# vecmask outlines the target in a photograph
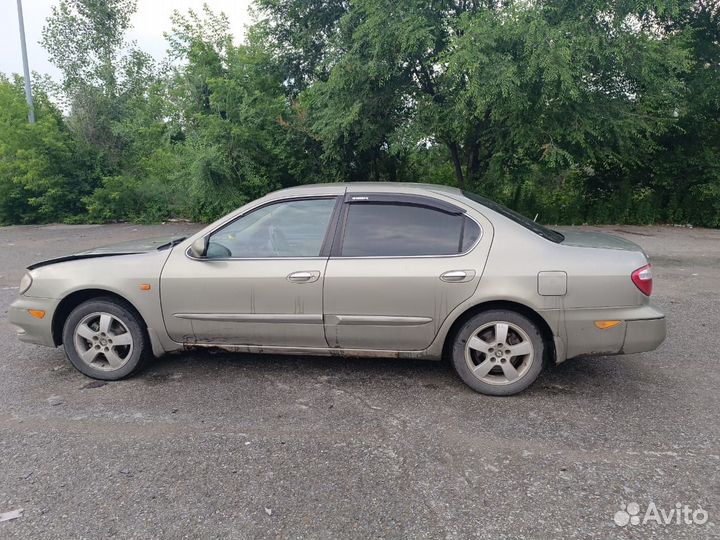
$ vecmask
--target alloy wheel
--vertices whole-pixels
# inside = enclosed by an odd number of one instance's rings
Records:
[[[94,368],[106,371],[112,371],[122,368],[131,357],[134,345],[132,336],[126,324],[116,316],[105,312],[97,312],[85,316],[76,326],[74,332],[74,345],[79,356],[86,364]]]
[[[472,374],[484,383],[500,386],[510,384],[520,379],[527,373],[535,358],[533,345],[527,333],[517,325],[506,321],[494,321],[483,325],[472,333],[465,346],[465,359]]]

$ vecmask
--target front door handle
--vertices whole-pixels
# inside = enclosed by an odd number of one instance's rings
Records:
[[[288,280],[295,283],[309,283],[317,281],[320,275],[320,271],[299,271],[289,274],[287,277]]]
[[[453,271],[448,271],[440,275],[440,278],[442,281],[454,283],[459,282],[465,282],[469,281],[473,279],[475,275],[475,270],[451,270]]]

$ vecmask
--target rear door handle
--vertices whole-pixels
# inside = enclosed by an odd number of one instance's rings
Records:
[[[287,277],[288,280],[295,283],[309,283],[317,281],[320,275],[320,271],[299,271],[289,274]]]
[[[473,279],[475,275],[475,270],[451,270],[453,271],[448,271],[440,275],[440,280],[453,283],[458,282],[465,282],[469,281]]]

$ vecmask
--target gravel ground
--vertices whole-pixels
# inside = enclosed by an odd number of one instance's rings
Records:
[[[181,353],[154,362],[143,372],[130,380],[100,385],[72,369],[61,351],[19,343],[4,318],[25,266],[33,261],[121,240],[196,230],[196,225],[171,224],[163,226],[60,226],[0,228],[0,513],[24,508],[23,517],[0,523],[0,538],[552,538],[720,538],[720,444],[718,351],[720,347],[720,231],[678,228],[603,227],[644,246],[655,263],[655,299],[669,317],[669,338],[658,351],[622,357],[596,357],[570,361],[545,373],[531,389],[513,398],[490,398],[466,388],[445,362]],[[641,517],[650,503],[668,512],[678,503],[708,512],[706,524],[646,524],[617,526],[612,516],[631,501],[639,503]]]

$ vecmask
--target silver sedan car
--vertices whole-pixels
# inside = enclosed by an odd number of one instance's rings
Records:
[[[30,265],[8,315],[22,341],[56,347],[62,345],[71,363],[84,374],[97,379],[118,380],[136,371],[148,357],[190,348],[209,347],[241,352],[449,359],[462,380],[474,390],[491,395],[512,395],[528,387],[547,365],[582,355],[609,355],[655,350],[667,333],[664,315],[651,303],[652,275],[646,255],[637,244],[610,235],[578,232],[558,233],[484,198],[453,188],[432,185],[367,183],[305,186],[274,192],[233,212],[190,237],[121,244]]]

